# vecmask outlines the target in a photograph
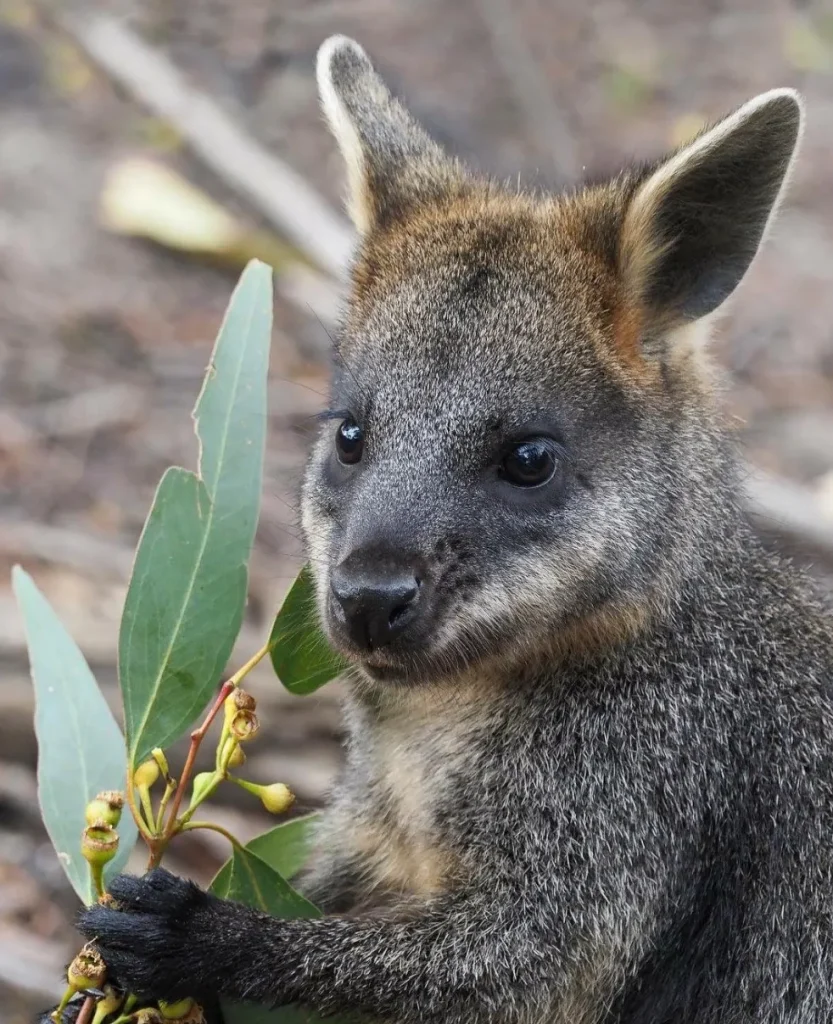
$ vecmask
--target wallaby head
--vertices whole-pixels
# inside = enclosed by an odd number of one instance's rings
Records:
[[[761,243],[790,169],[803,122],[800,99],[787,88],[761,94],[663,161],[563,196],[532,197],[481,179],[444,154],[389,93],[360,46],[339,36],[320,48],[318,77],[324,110],[347,163],[350,211],[359,235],[348,307],[337,346],[331,407],[307,469],[302,515],[321,615],[332,641],[373,679],[407,684],[453,676],[471,666],[622,637],[668,605],[685,575],[697,571],[702,537],[725,502],[726,449],[702,352],[711,321],[744,276]]]

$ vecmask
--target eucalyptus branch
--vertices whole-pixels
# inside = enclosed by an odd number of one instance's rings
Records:
[[[198,751],[203,740],[214,719],[221,709],[227,696],[232,692],[236,684],[232,676],[221,688],[202,725],[191,734],[191,742],[186,760],[173,800],[163,836],[165,843],[174,834],[179,809],[192,773]]]
[[[271,642],[268,642],[259,650],[229,679],[229,683],[236,687],[260,662],[264,657],[270,653],[272,646]]]
[[[127,803],[139,831],[145,841],[150,845],[153,843],[155,838],[152,830],[145,821],[143,816],[136,802],[133,779],[133,771],[128,764],[127,775],[127,779],[125,791]]]
[[[261,491],[266,390],[251,385],[256,378],[266,381],[271,330],[272,279],[270,269],[254,260],[243,273],[219,332],[194,414],[200,454],[196,474],[174,469],[162,478],[140,541],[122,620],[130,637],[118,659],[126,731],[121,732],[81,652],[30,577],[18,566],[13,573],[14,591],[24,613],[38,707],[49,705],[50,715],[39,719],[39,778],[50,778],[50,787],[38,789],[46,826],[63,836],[68,822],[75,828],[75,785],[87,799],[77,848],[60,849],[62,867],[90,915],[107,915],[118,908],[116,897],[106,891],[105,870],[121,871],[139,832],[148,849],[148,870],[160,864],[174,835],[204,828],[221,834],[234,848],[226,875],[238,861],[249,867],[234,873],[238,898],[280,916],[284,911],[280,870],[243,845],[220,824],[191,820],[199,806],[246,761],[244,749],[258,734],[257,699],[239,685],[270,652],[282,683],[291,690],[299,677],[331,678],[339,672],[307,610],[311,608],[309,575],[303,573],[292,587],[265,644],[221,686],[216,686],[215,666],[237,639],[231,634],[246,598],[246,579],[237,569],[250,558]],[[70,1000],[79,1024],[158,1024],[160,1016],[173,1024],[204,1024],[202,1010],[191,998],[173,1003],[123,993],[107,975],[103,930],[94,927],[90,940],[67,967],[65,990],[51,1017],[58,1024]],[[207,708],[202,721],[192,733],[181,775],[172,777],[164,750],[154,743],[172,743],[190,727],[196,704]],[[264,784],[234,779],[274,814],[283,814],[293,800],[282,783]],[[60,726],[81,705],[90,715],[91,727],[69,751]],[[125,789],[88,793],[90,777],[120,778],[128,748],[130,761]],[[224,711],[211,738],[215,760],[210,771],[196,774],[199,752],[220,711]],[[185,663],[193,666],[194,692],[184,692],[175,669]],[[194,549],[184,553],[173,520],[195,537]],[[217,577],[233,581],[217,595],[209,584]],[[263,882],[272,874],[277,885],[254,885],[254,871]],[[161,608],[155,596],[162,585],[168,598]],[[209,492],[210,515],[204,514],[203,487]],[[298,830],[291,826],[285,840],[297,843]],[[279,672],[279,667],[288,652],[293,665]]]
[[[232,845],[236,849],[242,850],[243,846],[235,836],[223,827],[211,822],[203,821],[190,821],[182,825],[181,831],[183,832],[201,829],[214,831],[224,836]]]
[[[97,998],[88,994],[77,1017],[75,1024],[89,1024],[93,1015]]]
[[[219,770],[212,773],[206,773],[195,777],[190,806],[179,818],[176,824],[175,833],[182,830],[182,826],[190,821],[198,807],[212,795],[224,779],[224,773]]]
[[[168,806],[170,800],[177,788],[177,782],[172,778],[166,781],[166,787],[163,795],[161,799],[155,821],[155,831],[158,833],[162,831],[165,812]]]

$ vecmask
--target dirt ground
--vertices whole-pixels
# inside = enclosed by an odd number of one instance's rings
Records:
[[[653,156],[756,92],[778,85],[796,85],[807,98],[808,124],[801,157],[781,219],[720,333],[714,351],[728,372],[726,393],[753,466],[797,485],[821,531],[833,535],[833,13],[829,4],[775,0],[589,0],[237,0],[88,0],[89,9],[116,15],[160,49],[267,147],[337,206],[343,181],[340,160],[319,116],[313,74],[315,48],[333,31],[356,36],[435,136],[478,168],[534,186],[557,186],[612,170],[632,156]],[[7,581],[13,562],[27,566],[77,638],[114,702],[116,634],[133,549],[160,474],[171,463],[193,466],[196,453],[189,413],[236,273],[106,232],[99,224],[99,200],[107,171],[123,157],[144,153],[174,168],[252,225],[260,216],[177,141],[177,135],[101,74],[50,23],[37,0],[0,0],[0,1023],[24,1021],[54,998],[73,939],[68,922],[75,904],[37,818],[31,693],[20,622]],[[278,300],[273,350],[267,485],[252,574],[249,613],[236,658],[253,653],[300,562],[295,495],[314,413],[325,404],[327,366],[309,354],[327,349],[322,321]],[[252,777],[286,781],[297,791],[299,811],[320,805],[339,762],[337,688],[303,701],[286,697],[264,670],[256,680],[270,734],[251,761]],[[173,867],[206,881],[226,854],[221,844],[185,842]],[[228,803],[217,813],[245,838],[266,824],[247,804]],[[833,547],[795,545],[824,579],[833,571]]]

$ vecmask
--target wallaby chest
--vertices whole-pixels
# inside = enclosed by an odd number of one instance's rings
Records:
[[[480,726],[478,718],[459,706],[453,708],[423,696],[403,701],[363,727],[363,778],[362,811],[354,825],[352,842],[365,867],[371,888],[408,896],[427,897],[452,887],[461,874],[464,840],[453,826],[454,808],[459,799],[461,779],[465,779]]]

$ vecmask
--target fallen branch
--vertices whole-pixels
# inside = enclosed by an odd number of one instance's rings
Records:
[[[45,13],[77,44],[96,65],[147,109],[167,121],[214,173],[253,206],[280,233],[327,273],[322,273],[300,262],[282,267],[275,280],[276,291],[289,302],[331,327],[337,322],[341,303],[340,281],[344,278],[353,242],[351,229],[303,178],[265,150],[211,99],[195,88],[170,61],[115,18],[93,13],[58,13],[48,4]],[[312,356],[326,360],[330,347],[323,339],[312,342]]]
[[[353,244],[352,231],[303,178],[265,150],[210,98],[192,86],[170,61],[114,17],[92,13],[63,13],[56,15],[58,24],[102,70],[147,108],[170,123],[207,166],[248,200],[282,233],[318,266],[337,278],[343,278]]]
[[[131,426],[139,420],[146,406],[146,396],[143,389],[127,384],[109,384],[73,394],[68,397],[54,400],[19,410],[19,414],[31,430],[50,438],[89,435],[105,429]]]

